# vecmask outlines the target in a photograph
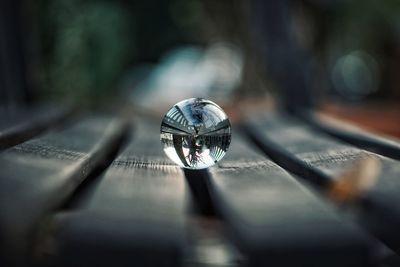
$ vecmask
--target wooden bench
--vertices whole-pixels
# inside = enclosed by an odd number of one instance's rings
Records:
[[[279,113],[267,115],[234,127],[231,148],[226,156],[218,165],[204,171],[184,171],[167,159],[162,150],[159,140],[159,121],[149,116],[92,114],[61,121],[66,112],[50,111],[39,110],[19,115],[18,119],[2,118],[0,132],[0,217],[0,266],[395,266],[399,263],[400,239],[398,228],[400,224],[400,183],[399,144],[355,131],[325,124],[311,116],[293,117]],[[325,194],[337,177],[354,163],[355,158],[377,156],[383,165],[377,183],[350,204],[337,204]],[[196,229],[203,221],[203,229]]]

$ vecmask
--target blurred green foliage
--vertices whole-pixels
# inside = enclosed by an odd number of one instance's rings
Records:
[[[121,72],[132,56],[134,44],[134,30],[127,11],[122,8],[117,2],[107,1],[109,2],[68,0],[50,1],[42,1],[39,8],[40,28],[44,70],[42,80],[49,91],[54,95],[76,100],[92,98],[99,100],[107,95]]]
[[[394,0],[378,1],[372,0],[356,1],[342,1],[340,5],[338,5],[330,15],[330,20],[331,24],[329,30],[331,36],[331,40],[355,48],[374,49],[388,38],[394,37],[389,35],[397,34],[396,33],[400,24],[400,1]]]
[[[118,84],[126,69],[143,62],[157,63],[158,59],[166,52],[178,46],[189,44],[208,44],[216,40],[222,40],[237,43],[245,54],[244,83],[245,91],[256,91],[261,88],[263,92],[266,87],[254,82],[257,78],[252,75],[263,67],[253,43],[255,39],[251,21],[251,8],[247,14],[244,7],[251,7],[250,1],[242,0],[229,1],[195,0],[158,0],[154,1],[136,0],[38,0],[33,5],[38,32],[41,62],[38,67],[40,89],[44,96],[51,96],[85,104],[101,104],[117,94]],[[328,55],[334,62],[338,57],[355,50],[364,50],[376,58],[377,62],[388,65],[387,61],[382,54],[387,53],[387,58],[397,58],[393,47],[397,47],[400,21],[400,1],[394,0],[379,1],[373,0],[335,1],[327,8],[319,1],[302,0],[290,2],[313,3],[315,16],[311,23],[315,29],[314,35],[322,36],[312,52]],[[263,71],[259,71],[263,79],[267,76]],[[392,49],[387,49],[386,43],[392,44]],[[299,23],[298,28],[305,26]]]
[[[366,81],[374,77],[376,85],[374,90],[366,95],[365,99],[387,98],[391,99],[400,97],[400,81],[398,77],[400,53],[399,47],[400,41],[400,1],[394,0],[376,1],[374,0],[354,1],[340,1],[333,9],[326,13],[324,19],[326,27],[321,27],[320,31],[326,36],[325,45],[321,48],[328,57],[331,65],[343,56],[358,53],[359,50],[373,60],[374,65],[369,76],[359,78],[359,87],[362,87],[362,81]],[[347,75],[353,79],[356,76],[347,71]]]
[[[197,0],[182,1],[184,0],[134,1],[118,0],[114,1],[96,0],[39,0],[35,6],[35,16],[38,26],[41,64],[39,74],[40,87],[45,97],[60,98],[83,104],[100,104],[117,94],[118,82],[127,67],[142,62],[155,61],[166,51],[177,45],[187,42],[192,39],[191,33],[199,19]]]

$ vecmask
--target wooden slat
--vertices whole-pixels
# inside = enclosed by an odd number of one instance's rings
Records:
[[[400,160],[400,145],[399,141],[391,140],[388,138],[384,138],[377,135],[344,122],[338,120],[326,115],[318,114],[311,113],[303,117],[311,124],[318,129],[332,136],[340,139],[351,144],[356,146],[382,155],[388,157],[398,160]]]
[[[105,162],[107,158],[117,148],[125,130],[124,124],[120,121],[105,117],[92,117],[83,120],[62,131],[50,133],[39,138],[31,140],[4,151],[0,155],[0,224],[1,234],[0,243],[1,253],[0,262],[8,262],[2,266],[14,265],[19,266],[27,264],[29,254],[32,249],[32,243],[35,236],[35,228],[46,216],[49,212],[57,208],[64,203],[77,187],[92,171]]]
[[[43,106],[34,108],[12,112],[2,112],[0,115],[0,150],[7,148],[27,140],[40,133],[61,119],[64,118],[67,113],[65,109],[61,109],[53,106]]]
[[[54,218],[52,224],[58,229],[52,236],[55,252],[49,254],[45,260],[51,265],[62,266],[179,266],[181,259],[185,230],[185,214],[189,201],[187,193],[187,187],[182,170],[165,157],[159,138],[159,125],[143,121],[139,121],[136,125],[132,141],[128,144],[126,149],[113,163],[104,175],[98,179],[98,183],[84,195],[76,210],[57,214]]]
[[[320,180],[320,184],[327,186],[347,168],[353,165],[355,160],[368,156],[377,156],[377,155],[343,143],[315,130],[310,126],[297,119],[274,114],[259,121],[257,125],[250,126],[247,131],[255,139],[265,152],[273,157],[275,161],[285,168],[313,181]],[[377,183],[370,191],[360,198],[358,207],[360,212],[359,220],[361,224],[395,251],[400,252],[400,235],[397,230],[400,223],[400,182],[400,162],[379,155],[382,167]]]
[[[334,212],[322,200],[315,196],[280,167],[255,151],[236,133],[226,157],[221,161],[218,167],[212,168],[209,183],[211,196],[217,208],[231,228],[231,236],[240,249],[244,252],[250,266],[368,266],[370,257],[369,240],[360,230],[351,225],[340,220]]]

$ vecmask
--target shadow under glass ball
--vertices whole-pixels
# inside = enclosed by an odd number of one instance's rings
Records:
[[[231,140],[231,126],[228,117],[220,107],[211,101],[199,98],[191,98],[182,101],[174,105],[163,118],[160,131],[160,138],[164,151],[171,160],[182,167],[190,169],[201,169],[209,167],[213,165],[223,158],[229,147]]]

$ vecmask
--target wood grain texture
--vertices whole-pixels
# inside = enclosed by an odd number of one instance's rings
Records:
[[[360,198],[358,208],[360,212],[359,221],[368,230],[394,250],[400,253],[400,236],[398,232],[398,225],[400,225],[400,184],[400,165],[398,161],[374,154],[349,145],[322,133],[312,127],[297,119],[276,114],[272,114],[257,124],[254,124],[248,128],[248,133],[258,140],[258,143],[267,154],[271,152],[271,146],[278,155],[271,155],[278,159],[280,165],[292,172],[299,172],[293,166],[299,166],[305,169],[298,173],[305,178],[313,181],[325,179],[329,181],[321,184],[327,185],[337,177],[346,169],[350,167],[360,158],[371,156],[378,157],[382,165],[381,171],[376,185]]]
[[[249,266],[368,266],[370,254],[370,241],[364,233],[348,223],[341,221],[334,211],[330,208],[319,198],[314,195],[279,166],[255,151],[240,136],[235,135],[228,154],[220,163],[218,167],[211,168],[211,177],[209,181],[210,191],[216,206],[230,227],[232,238],[247,257]]]
[[[136,125],[132,140],[121,154],[112,164],[103,176],[99,177],[98,182],[83,197],[77,209],[55,215],[52,223],[57,229],[52,236],[55,252],[48,255],[46,260],[50,265],[67,266],[179,266],[181,260],[185,232],[186,210],[189,204],[189,198],[186,184],[182,170],[167,159],[163,152],[159,138],[159,125],[150,122],[138,121]]]
[[[0,116],[0,150],[7,148],[27,140],[40,133],[52,126],[57,122],[66,117],[67,113],[67,110],[59,107],[51,106],[39,106],[37,107],[13,112],[1,113]]]
[[[4,151],[0,155],[0,222],[1,236],[0,240],[1,254],[1,260],[12,266],[18,266],[27,264],[35,237],[37,225],[52,211],[62,205],[79,185],[95,168],[104,163],[113,150],[117,148],[125,130],[125,124],[118,120],[106,117],[91,117],[78,122],[63,131],[49,133],[39,138],[33,139]]]

